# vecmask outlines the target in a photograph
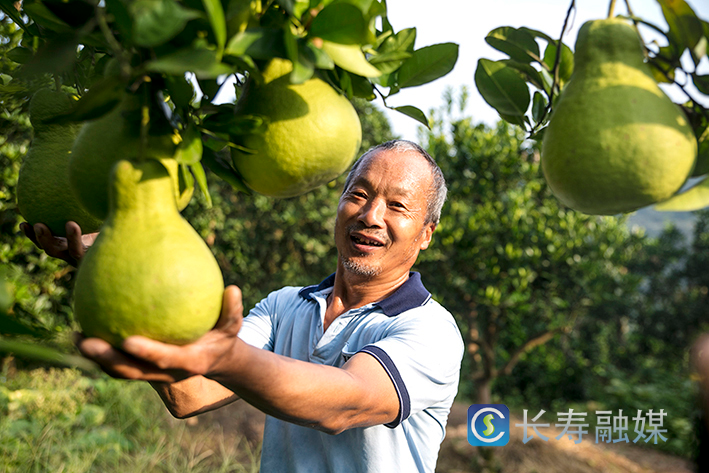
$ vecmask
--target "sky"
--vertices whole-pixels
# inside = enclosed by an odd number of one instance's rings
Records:
[[[444,42],[454,42],[460,45],[458,62],[451,73],[429,84],[405,90],[387,100],[388,106],[414,105],[428,114],[428,110],[442,106],[444,92],[449,86],[455,92],[466,86],[469,92],[468,105],[464,113],[477,122],[492,124],[499,119],[496,111],[487,104],[478,93],[473,80],[478,59],[483,57],[495,60],[507,58],[487,44],[484,39],[488,32],[499,26],[527,27],[541,31],[555,38],[559,38],[570,0],[435,0],[387,0],[389,20],[396,31],[409,27],[417,27],[416,48]],[[576,0],[576,16],[572,16],[571,25],[562,41],[573,48],[578,30],[585,21],[607,17],[609,1],[597,0]],[[660,7],[655,0],[628,0],[635,15],[666,28]],[[397,112],[387,111],[394,132],[403,138],[416,141],[419,125],[413,120]],[[709,20],[709,0],[686,0],[697,15],[704,20]],[[625,1],[616,0],[615,14],[626,14]],[[682,101],[682,94],[675,91],[668,91],[673,100]],[[709,72],[709,62],[705,57],[702,66]],[[646,41],[650,35],[643,29]],[[382,104],[378,98],[375,103]]]

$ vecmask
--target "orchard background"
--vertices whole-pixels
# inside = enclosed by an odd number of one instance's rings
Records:
[[[688,361],[688,349],[697,334],[708,330],[709,284],[705,269],[709,255],[709,212],[699,211],[689,236],[669,225],[657,238],[627,227],[627,217],[592,217],[563,208],[550,193],[539,169],[539,146],[520,129],[503,121],[483,123],[468,113],[471,91],[448,90],[433,109],[401,109],[430,127],[419,132],[421,144],[437,158],[451,190],[432,247],[423,253],[416,267],[434,296],[456,316],[468,348],[463,367],[458,403],[502,402],[514,410],[634,410],[666,409],[669,440],[652,447],[689,460],[697,454],[695,388]],[[71,290],[76,270],[39,252],[20,232],[14,192],[19,166],[33,136],[26,111],[30,92],[59,80],[66,87],[86,86],[82,108],[74,119],[93,117],[115,100],[115,84],[104,82],[90,67],[83,70],[82,53],[57,24],[43,25],[49,33],[22,50],[25,32],[6,13],[1,20],[2,111],[0,157],[0,269],[3,273],[0,308],[8,314],[0,319],[0,349],[3,357],[0,378],[0,464],[5,471],[257,471],[258,439],[223,429],[221,422],[197,427],[169,418],[156,395],[147,386],[109,379],[76,355],[70,333],[78,329],[71,312]],[[238,192],[239,180],[219,159],[186,162],[201,189],[182,213],[211,247],[227,283],[241,286],[248,309],[274,288],[318,282],[334,269],[336,254],[331,238],[336,206],[344,176],[303,196],[281,200]],[[249,72],[247,44],[234,42],[234,63],[222,62],[207,45],[230,49],[216,27],[189,50],[203,58],[205,76],[186,82],[202,94],[193,108],[182,107],[183,123],[200,125],[205,148],[217,152],[230,137],[220,126],[220,109],[209,101],[218,93],[225,63],[239,73]],[[396,136],[387,117],[371,99],[378,84],[338,65],[323,70],[304,59],[301,74],[322,73],[352,98],[363,126],[362,150]],[[460,451],[445,447],[439,462],[448,471],[507,471],[513,463],[463,451],[471,457],[463,466],[450,460]],[[163,62],[154,73],[180,79],[191,72],[189,61]],[[114,56],[126,55],[127,78],[140,77],[128,51],[154,46],[112,44]],[[284,51],[296,60],[309,58],[309,31]],[[445,66],[428,66],[427,79],[434,80],[448,72],[456,62],[450,45]],[[407,50],[385,57],[394,74],[414,52]],[[43,46],[62,46],[76,57],[70,60]],[[29,69],[19,90],[12,74]],[[201,121],[200,112],[214,117],[211,129]],[[334,38],[359,45],[370,39]],[[213,14],[199,18],[215,26]],[[176,52],[164,49],[155,55],[166,57]],[[351,34],[367,36],[367,31],[349,30]],[[403,84],[391,83],[385,94]],[[158,59],[139,55],[145,63]],[[520,455],[534,455],[520,447]]]

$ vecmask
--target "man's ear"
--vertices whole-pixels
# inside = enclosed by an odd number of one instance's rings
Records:
[[[425,226],[422,233],[422,237],[420,240],[420,250],[424,250],[427,249],[430,243],[433,233],[436,228],[436,224],[430,223]]]

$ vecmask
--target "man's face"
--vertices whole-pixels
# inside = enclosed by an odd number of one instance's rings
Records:
[[[427,200],[432,184],[432,175],[430,166],[424,158],[412,151],[384,150],[365,157],[352,180],[350,187],[344,191],[339,203],[335,228],[335,240],[340,260],[344,269],[359,276],[372,277],[385,273],[398,274],[409,270],[417,258],[419,251],[428,247],[435,224],[426,224]]]

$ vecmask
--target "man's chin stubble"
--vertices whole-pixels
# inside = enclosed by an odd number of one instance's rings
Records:
[[[344,269],[354,274],[359,276],[371,278],[376,276],[381,273],[381,268],[362,264],[349,260],[343,258],[342,263]]]

